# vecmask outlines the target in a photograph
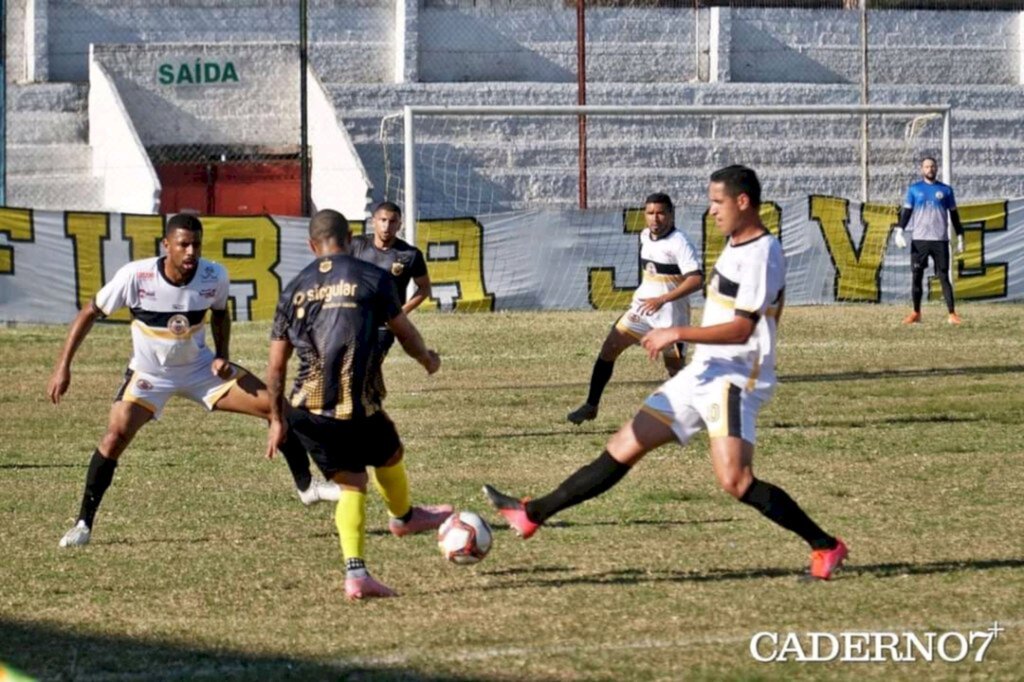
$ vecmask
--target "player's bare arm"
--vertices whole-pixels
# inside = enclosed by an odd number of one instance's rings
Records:
[[[387,323],[388,327],[399,341],[407,354],[421,364],[426,370],[428,374],[434,374],[440,367],[441,361],[439,355],[433,350],[427,348],[420,334],[416,328],[404,313],[400,313]]]
[[[270,415],[267,448],[265,455],[267,459],[272,459],[277,449],[287,439],[287,426],[284,421],[284,386],[287,374],[287,364],[293,350],[291,343],[287,340],[273,340],[270,345],[266,382],[270,406]]]
[[[739,344],[745,343],[753,332],[757,322],[751,318],[743,316],[737,316],[732,320],[722,324],[703,327],[697,327],[687,326],[653,330],[645,335],[641,341],[641,345],[647,352],[650,359],[656,359],[661,351],[666,347],[674,343],[684,342],[720,345]]]
[[[80,311],[71,324],[62,350],[47,386],[47,395],[53,404],[58,404],[61,398],[67,391],[70,385],[71,377],[71,365],[74,357],[79,347],[91,330],[96,320],[105,315],[92,301],[86,308]]]
[[[639,311],[644,314],[651,314],[658,311],[662,306],[666,304],[684,297],[700,289],[703,285],[703,276],[699,273],[691,273],[685,277],[680,284],[670,291],[663,295],[644,299],[640,299],[641,303]]]
[[[418,307],[431,295],[432,291],[431,282],[428,274],[423,276],[414,278],[413,281],[416,286],[416,290],[406,303],[402,307],[402,312],[406,314],[410,313]]]
[[[211,330],[215,347],[215,357],[211,365],[212,373],[222,378],[229,378],[232,371],[230,363],[230,338],[231,320],[227,309],[221,310],[211,309]]]

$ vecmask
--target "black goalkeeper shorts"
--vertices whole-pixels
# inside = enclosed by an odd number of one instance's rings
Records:
[[[297,437],[311,458],[329,481],[338,472],[362,473],[367,466],[378,467],[384,465],[401,448],[401,442],[394,424],[383,411],[362,419],[341,420],[314,414],[302,409],[291,409],[286,416],[289,430],[288,437]]]

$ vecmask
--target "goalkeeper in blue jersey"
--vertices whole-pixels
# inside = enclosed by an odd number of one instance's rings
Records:
[[[963,229],[958,212],[952,187],[936,180],[937,172],[937,161],[931,157],[924,157],[920,168],[922,179],[910,185],[900,212],[894,240],[898,247],[906,248],[906,241],[903,233],[905,229],[912,231],[911,252],[913,312],[903,319],[903,324],[915,324],[921,322],[921,305],[924,273],[930,257],[933,263],[935,276],[939,279],[948,312],[948,324],[961,325],[961,319],[955,311],[954,293],[948,272],[950,262],[948,226],[950,221],[957,236],[957,254],[964,251]]]

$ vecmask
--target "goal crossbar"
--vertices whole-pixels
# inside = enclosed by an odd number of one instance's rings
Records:
[[[404,166],[405,212],[409,218],[405,226],[408,241],[415,242],[417,208],[414,152],[415,138],[414,119],[417,115],[430,116],[478,116],[511,115],[546,116],[585,115],[688,116],[727,115],[830,115],[843,114],[854,115],[891,114],[918,115],[939,114],[942,118],[942,170],[944,182],[952,184],[951,118],[952,106],[948,104],[918,105],[829,105],[649,105],[515,105],[501,106],[479,105],[408,105],[403,107],[404,123]]]

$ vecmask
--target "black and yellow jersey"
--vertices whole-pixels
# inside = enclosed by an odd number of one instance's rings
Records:
[[[301,271],[281,294],[271,332],[271,340],[289,340],[299,358],[299,371],[290,396],[291,405],[316,414],[341,419],[363,418],[380,411],[382,397],[381,362],[376,329],[400,313],[401,308],[391,276],[380,268],[347,255],[338,254],[317,259]]]
[[[375,247],[373,234],[352,237],[349,253],[354,257],[373,264],[389,272],[394,279],[398,297],[402,304],[406,304],[408,287],[410,281],[428,274],[425,259],[420,249],[400,239],[396,239],[388,250]]]

